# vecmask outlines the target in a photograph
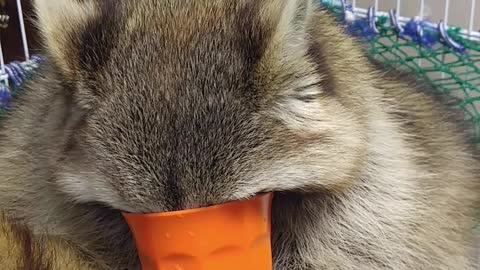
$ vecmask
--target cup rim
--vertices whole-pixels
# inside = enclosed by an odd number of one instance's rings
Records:
[[[122,215],[126,218],[146,218],[165,217],[178,216],[192,214],[210,210],[214,210],[218,208],[222,208],[227,206],[231,206],[236,204],[240,204],[257,200],[262,198],[269,197],[273,197],[273,192],[267,193],[262,193],[243,200],[237,201],[232,201],[221,204],[204,207],[188,209],[182,210],[165,212],[153,213],[136,213],[122,212]]]

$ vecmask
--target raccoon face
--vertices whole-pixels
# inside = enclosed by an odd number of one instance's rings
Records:
[[[187,1],[158,1],[154,0],[114,1],[37,0],[39,23],[44,35],[47,53],[63,80],[74,92],[76,106],[85,112],[64,150],[64,157],[58,165],[57,183],[62,190],[81,202],[102,202],[120,210],[132,212],[157,212],[205,206],[249,197],[261,192],[278,191],[309,192],[347,187],[356,174],[363,147],[356,118],[334,98],[324,94],[322,77],[308,53],[308,25],[313,7],[310,1],[265,0]]]

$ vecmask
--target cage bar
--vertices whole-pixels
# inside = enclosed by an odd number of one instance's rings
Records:
[[[23,11],[21,3],[21,0],[16,0],[18,13],[20,28],[21,33],[22,41],[24,52],[25,60],[29,60],[30,58],[29,50],[24,21],[23,15]]]
[[[5,63],[4,58],[2,45],[0,40],[0,65],[1,77],[0,79],[4,81],[5,86],[7,86],[9,85],[8,80],[8,76],[6,76]]]
[[[473,32],[474,26],[475,10],[476,4],[476,0],[471,0],[471,5],[470,16],[468,29],[469,33],[470,38]]]

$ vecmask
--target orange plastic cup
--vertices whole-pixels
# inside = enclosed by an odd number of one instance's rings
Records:
[[[272,262],[270,237],[271,227],[271,210],[272,194],[262,194],[249,200],[234,202],[203,208],[172,212],[149,214],[139,214],[123,213],[124,217],[129,225],[135,239],[139,256],[143,270],[272,270]]]

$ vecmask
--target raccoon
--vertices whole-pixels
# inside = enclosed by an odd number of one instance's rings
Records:
[[[98,269],[139,269],[134,242],[121,212],[150,213],[201,207],[249,198],[263,192],[274,192],[272,236],[274,270],[344,270],[477,269],[473,229],[480,200],[479,164],[468,128],[459,114],[427,86],[396,71],[390,71],[368,60],[359,44],[320,6],[310,0],[82,0],[36,0],[38,20],[48,61],[28,83],[2,123],[0,139],[0,209],[30,228],[34,234],[62,239],[87,263],[99,263]]]
[[[77,270],[91,270],[98,269],[93,265],[89,264],[87,259],[83,258],[83,254],[78,249],[62,239],[56,236],[40,235],[34,235],[29,228],[18,222],[4,216],[0,214],[0,260],[3,269],[45,270],[62,270],[66,269]]]

